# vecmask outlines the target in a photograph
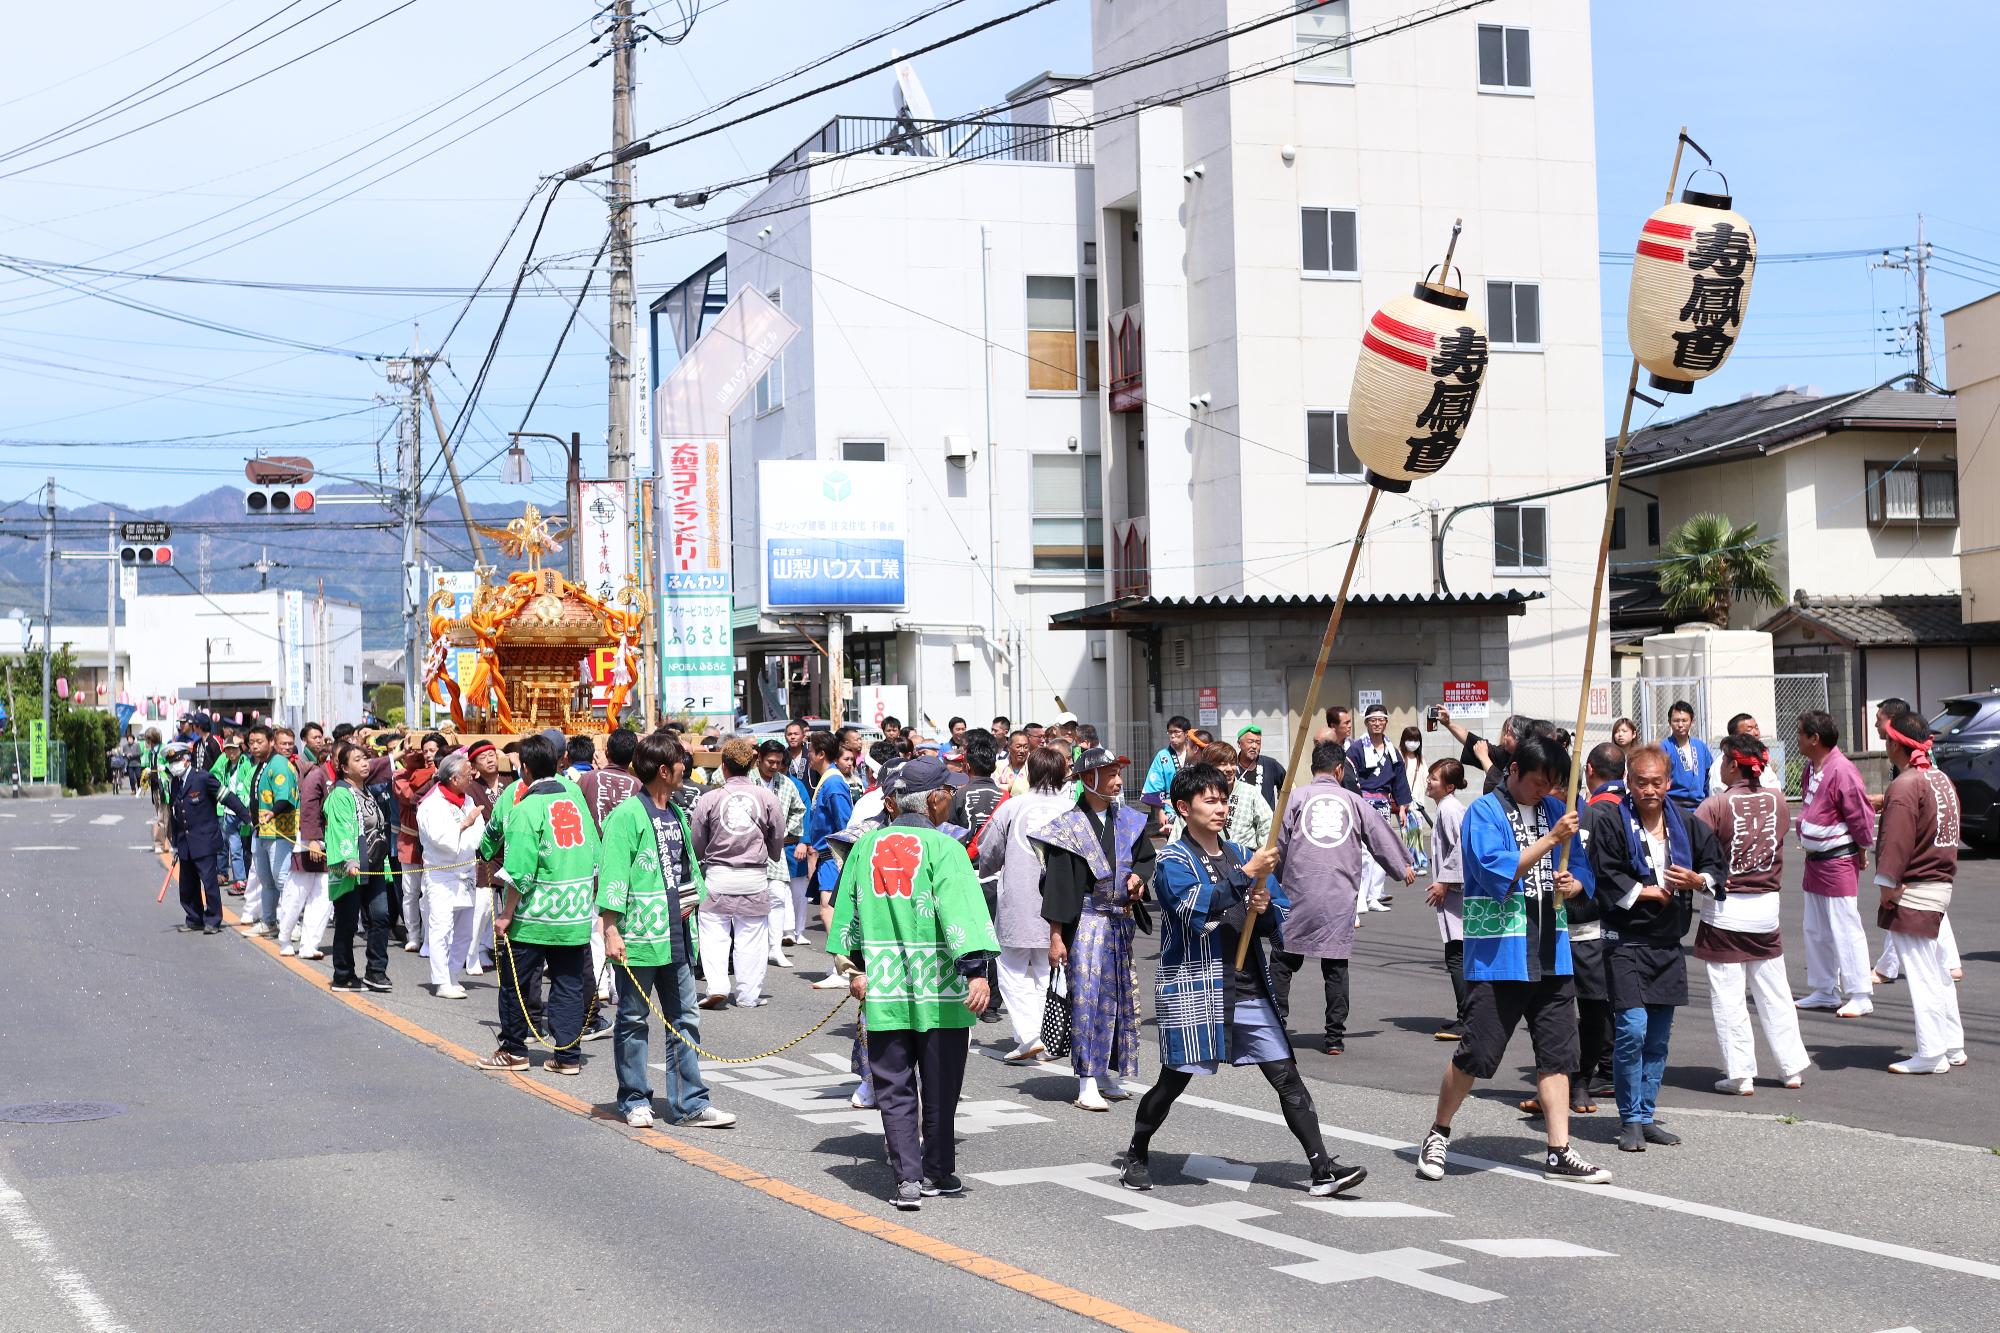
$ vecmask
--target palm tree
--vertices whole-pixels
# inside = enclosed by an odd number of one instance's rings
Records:
[[[1757,523],[1735,525],[1726,514],[1704,513],[1692,516],[1672,532],[1662,549],[1658,584],[1665,597],[1664,610],[1669,617],[1693,617],[1727,629],[1733,602],[1739,598],[1754,598],[1776,605],[1786,600],[1771,570],[1776,539],[1757,540]]]

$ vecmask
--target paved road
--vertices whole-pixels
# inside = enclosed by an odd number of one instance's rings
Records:
[[[714,1326],[827,1321],[829,1304],[861,1307],[882,1327],[1089,1325],[1085,1300],[1062,1307],[1020,1293],[1047,1281],[1184,1328],[1237,1328],[1275,1321],[1403,1330],[1474,1319],[1495,1330],[1642,1323],[1671,1330],[1737,1323],[1813,1331],[1990,1328],[2000,1300],[2000,1160],[1980,1141],[1993,1135],[1991,1022],[1975,999],[1994,985],[1988,866],[1969,867],[1959,916],[1974,1064],[1938,1080],[1898,1080],[1875,1067],[1906,1030],[1895,991],[1865,1025],[1814,1021],[1807,1037],[1825,1067],[1797,1098],[1766,1087],[1749,1103],[1711,1094],[1713,1038],[1699,1003],[1676,1038],[1674,1116],[1688,1146],[1626,1158],[1608,1150],[1611,1116],[1580,1124],[1575,1137],[1619,1173],[1611,1188],[1551,1187],[1532,1172],[1535,1140],[1498,1094],[1470,1105],[1459,1122],[1457,1170],[1437,1185],[1414,1178],[1407,1144],[1422,1131],[1445,1049],[1427,1036],[1445,986],[1424,914],[1403,909],[1369,918],[1347,1057],[1305,1059],[1330,1141],[1372,1176],[1351,1199],[1308,1200],[1303,1167],[1261,1080],[1240,1071],[1197,1083],[1155,1143],[1156,1192],[1119,1192],[1107,1166],[1131,1128],[1129,1107],[1096,1116],[1070,1108],[1067,1072],[974,1059],[960,1121],[967,1196],[901,1219],[885,1206],[877,1118],[848,1109],[847,1028],[840,1022],[780,1058],[713,1072],[717,1101],[744,1117],[731,1132],[668,1131],[654,1146],[528,1093],[535,1086],[600,1104],[612,1096],[609,1049],[593,1042],[583,1079],[480,1074],[317,987],[247,940],[176,936],[133,801],[90,800],[0,810],[1,974],[9,978],[7,1102],[80,1097],[124,1103],[124,1115],[70,1126],[0,1125],[0,1329],[139,1328],[570,1326],[597,1319]],[[419,984],[421,960],[398,952],[382,1011],[467,1051],[490,1047],[496,1000],[489,975],[462,1004],[433,999]],[[799,970],[774,975],[772,1006],[709,1016],[709,1044],[726,1053],[761,1051],[802,1029],[832,1003]],[[856,1229],[905,1223],[891,1244]],[[996,1051],[1004,1028],[974,1034]]]

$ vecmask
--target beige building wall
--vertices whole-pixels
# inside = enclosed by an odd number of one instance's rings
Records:
[[[1958,394],[1958,420],[1966,438],[1958,452],[1961,505],[1960,585],[1963,618],[1967,623],[2000,620],[2000,506],[1989,502],[2000,493],[2000,449],[1983,448],[2000,429],[2000,293],[1944,314],[1946,375],[1949,387]]]

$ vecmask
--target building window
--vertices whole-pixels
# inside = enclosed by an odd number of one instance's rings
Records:
[[[343,683],[349,685],[355,684],[355,668],[351,665],[344,665],[342,669],[343,673]]]
[[[1649,501],[1646,506],[1647,544],[1655,549],[1661,545],[1661,523],[1659,501]]]
[[[1514,93],[1526,93],[1532,90],[1529,29],[1480,24],[1478,31],[1479,83],[1481,90]]]
[[[1096,453],[1061,453],[1032,455],[1032,518],[1033,568],[1038,571],[1099,571],[1104,567],[1100,456]]]
[[[1624,550],[1627,544],[1626,511],[1622,505],[1614,512],[1610,540],[1610,550]]]
[[[886,462],[887,442],[882,440],[844,440],[840,443],[842,460],[850,462]]]
[[[1298,12],[1294,20],[1295,48],[1299,51],[1315,50],[1319,53],[1305,58],[1293,67],[1298,80],[1347,83],[1352,81],[1351,52],[1345,44],[1350,34],[1349,0],[1297,0]]]
[[[759,380],[755,388],[754,413],[759,416],[781,408],[783,404],[783,373],[784,359],[782,351],[771,363],[766,372]],[[773,305],[782,308],[781,290],[774,289],[766,293]]]
[[[1307,472],[1309,478],[1322,479],[1363,480],[1363,468],[1350,443],[1348,415],[1345,411],[1325,411],[1309,410],[1307,414]]]
[[[1097,243],[1093,241],[1085,241],[1082,245],[1082,263],[1085,268],[1094,268],[1097,263]]]
[[[1487,286],[1488,328],[1489,347],[1495,349],[1540,350],[1539,284],[1511,281],[1488,281]]]
[[[1494,509],[1494,555],[1496,572],[1548,574],[1547,533],[1547,509],[1543,506],[1500,505]]]
[[[1867,520],[1872,524],[1901,523],[1954,525],[1958,522],[1957,467],[1955,460],[1932,462],[1866,463],[1865,468],[1867,495]]]
[[[1357,217],[1353,210],[1308,207],[1301,209],[1302,267],[1309,277],[1358,278]]]
[[[1079,343],[1077,325],[1076,280],[1072,277],[1028,276],[1027,281],[1027,318],[1030,392],[1075,392],[1078,388]]]
[[[1083,349],[1083,386],[1086,393],[1096,393],[1099,389],[1099,336],[1098,283],[1096,278],[1084,278],[1083,283],[1084,297],[1082,317]]]

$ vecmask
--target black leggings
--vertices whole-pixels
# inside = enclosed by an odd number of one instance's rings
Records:
[[[1292,1058],[1261,1063],[1258,1067],[1277,1094],[1286,1123],[1303,1149],[1309,1163],[1316,1167],[1328,1159],[1316,1116],[1314,1104]],[[1172,1106],[1191,1081],[1192,1074],[1164,1067],[1154,1084],[1138,1104],[1129,1155],[1141,1161],[1149,1160],[1150,1140],[1164,1122]]]

